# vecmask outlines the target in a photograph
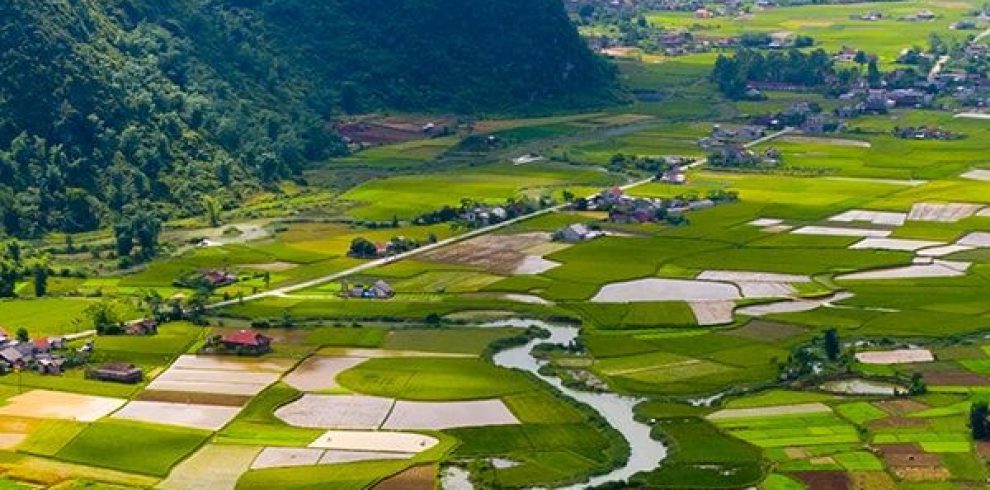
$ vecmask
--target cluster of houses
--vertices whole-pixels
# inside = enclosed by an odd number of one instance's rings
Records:
[[[904,139],[927,140],[951,140],[964,138],[963,134],[953,132],[937,127],[932,126],[914,127],[901,127],[897,126],[892,130],[892,134],[897,137]]]
[[[732,193],[715,193],[706,198],[690,197],[681,197],[670,199],[656,199],[627,196],[620,187],[614,187],[601,192],[587,202],[587,210],[607,211],[609,222],[630,224],[666,221],[673,223],[682,223],[684,213],[713,207],[721,202],[735,201],[738,197]],[[590,228],[583,236],[588,237],[597,237]],[[580,235],[585,229],[570,230],[575,233],[575,237]]]
[[[6,372],[30,369],[42,374],[61,374],[70,354],[66,341],[63,337],[43,337],[32,340],[22,341],[10,338],[4,329],[0,328],[0,371]],[[77,350],[79,354],[87,354],[93,350],[93,344],[91,340]]]
[[[661,47],[663,54],[670,56],[675,56],[696,53],[705,53],[717,48],[723,49],[735,47],[739,42],[736,38],[729,36],[707,36],[695,34],[687,31],[676,31],[662,34],[657,42]]]
[[[938,17],[937,14],[930,10],[926,9],[922,9],[912,14],[900,17],[899,20],[912,22],[929,21],[935,20]]]
[[[883,13],[875,10],[873,10],[860,14],[855,14],[850,16],[851,19],[856,20],[868,21],[873,22],[878,21],[883,19]]]
[[[341,292],[343,296],[349,298],[372,299],[387,299],[395,296],[395,291],[389,283],[383,280],[379,280],[369,284],[356,284],[352,286],[346,280],[341,283]]]
[[[712,128],[710,135],[699,139],[697,143],[700,148],[707,150],[731,146],[741,143],[752,141],[760,138],[766,136],[767,130],[766,126],[756,125],[748,125],[735,129],[726,128],[716,123]]]
[[[769,147],[762,151],[756,151],[738,143],[717,148],[710,152],[708,157],[707,164],[712,167],[732,169],[737,168],[759,168],[776,167],[781,163],[782,155],[775,147]]]
[[[845,119],[854,118],[864,114],[885,114],[892,109],[899,107],[906,108],[921,108],[930,106],[935,98],[932,94],[918,88],[884,89],[875,89],[866,88],[852,90],[839,96],[840,100],[848,103],[835,110],[835,116]]]

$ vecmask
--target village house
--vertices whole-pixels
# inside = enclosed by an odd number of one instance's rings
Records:
[[[565,242],[574,243],[591,240],[605,235],[604,232],[598,230],[594,230],[583,224],[573,224],[559,230],[554,233],[554,239]]]
[[[217,270],[212,270],[202,274],[201,277],[210,287],[215,288],[226,286],[235,283],[238,278],[236,274],[230,272]]]
[[[883,16],[882,12],[876,11],[871,11],[864,13],[857,16],[853,16],[851,18],[866,21],[877,21],[882,20]]]
[[[706,8],[697,8],[694,13],[695,18],[700,19],[710,19],[715,16],[714,12]]]
[[[658,179],[660,182],[677,185],[682,185],[687,183],[687,177],[683,167],[679,165],[674,165],[662,172]]]
[[[933,99],[932,95],[920,90],[911,88],[913,89],[896,89],[889,92],[889,97],[896,107],[920,107],[925,106],[931,103]]]
[[[895,127],[892,132],[893,136],[903,139],[930,140],[944,140],[961,139],[963,135],[936,127],[928,126],[926,127]]]
[[[42,337],[31,341],[10,343],[0,350],[0,364],[6,370],[31,368],[35,369],[41,374],[61,374],[65,358],[60,355],[54,353],[54,351],[66,349],[66,340],[61,337]]]
[[[59,356],[54,356],[50,354],[40,354],[36,356],[35,363],[35,367],[38,373],[41,374],[58,375],[62,373],[62,368],[65,362],[65,359]]]
[[[226,351],[247,355],[260,355],[265,354],[271,351],[271,338],[257,332],[250,330],[242,329],[230,334],[225,335],[219,339],[219,343]]]
[[[138,367],[133,364],[116,362],[114,363],[106,363],[98,367],[87,370],[86,375],[87,378],[101,381],[106,381],[131,384],[135,384],[141,382],[143,378],[143,371]]]
[[[379,280],[370,285],[356,285],[350,288],[345,280],[343,283],[341,289],[347,297],[369,299],[386,299],[394,296],[395,292],[390,284],[383,280]]]
[[[125,328],[124,333],[127,335],[140,336],[157,335],[159,323],[155,320],[146,318],[128,323]]]

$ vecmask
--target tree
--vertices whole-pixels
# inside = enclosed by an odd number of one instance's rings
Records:
[[[203,195],[203,205],[206,212],[207,220],[211,226],[216,227],[221,224],[220,215],[221,211],[221,207],[218,199],[210,195]]]
[[[119,222],[113,225],[116,252],[118,257],[129,257],[133,251],[134,245],[134,238],[131,223],[127,222]]]
[[[161,221],[154,213],[148,212],[140,212],[133,218],[132,223],[133,233],[137,241],[141,248],[141,257],[148,260],[157,254],[158,241],[161,230]]]
[[[16,339],[20,342],[27,342],[31,339],[28,330],[23,327],[19,327],[16,332]]]
[[[0,298],[11,298],[16,296],[16,283],[19,275],[17,266],[14,262],[1,256],[0,257]]]
[[[824,350],[829,360],[833,361],[837,360],[841,352],[841,348],[839,336],[835,328],[825,330],[824,341]]]
[[[990,415],[990,405],[985,401],[978,401],[971,404],[969,419],[969,426],[974,440],[987,440],[990,436],[990,421],[987,420]]]
[[[375,257],[377,254],[377,248],[374,243],[371,242],[365,238],[361,237],[357,237],[352,242],[349,251],[350,256],[360,258],[366,258]]]
[[[870,86],[875,88],[880,86],[880,84],[882,77],[877,64],[877,60],[875,58],[870,60],[867,66],[867,81]]]
[[[47,264],[41,261],[37,261],[33,266],[32,271],[34,292],[36,297],[43,297],[47,295],[48,268]]]
[[[121,317],[117,304],[111,301],[102,301],[91,305],[84,310],[84,314],[88,317],[97,333],[101,335],[113,335],[121,333],[123,329]]]
[[[921,395],[927,393],[927,386],[923,381],[923,377],[920,372],[916,372],[912,374],[912,379],[911,384],[909,388],[909,393],[912,395]]]

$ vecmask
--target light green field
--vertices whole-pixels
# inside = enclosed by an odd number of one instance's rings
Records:
[[[659,12],[648,15],[650,22],[664,28],[696,29],[697,33],[711,36],[718,35],[729,36],[749,32],[773,33],[787,31],[809,36],[815,39],[816,45],[835,53],[845,45],[877,54],[882,62],[892,64],[903,48],[914,46],[926,46],[930,33],[937,33],[945,39],[963,39],[966,33],[947,29],[950,24],[963,18],[972,4],[962,2],[950,4],[914,1],[885,4],[813,5],[794,7],[786,7],[755,11],[751,19],[735,20],[724,17],[717,17],[710,19],[696,19],[692,12]],[[902,16],[911,15],[923,9],[931,10],[940,17],[930,22],[910,22],[898,20]],[[859,15],[874,10],[883,13],[884,19],[874,22],[849,19],[850,15]]]

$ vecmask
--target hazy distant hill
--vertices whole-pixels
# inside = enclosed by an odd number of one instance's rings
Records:
[[[601,103],[612,96],[612,69],[586,49],[565,16],[560,0],[487,0],[483,2],[428,0],[8,0],[0,3],[0,226],[13,235],[34,236],[51,229],[90,230],[131,206],[154,206],[165,214],[199,212],[204,193],[214,193],[230,203],[251,188],[296,174],[308,162],[344,152],[338,138],[325,130],[327,119],[336,113],[381,109],[496,113],[531,112]]]

